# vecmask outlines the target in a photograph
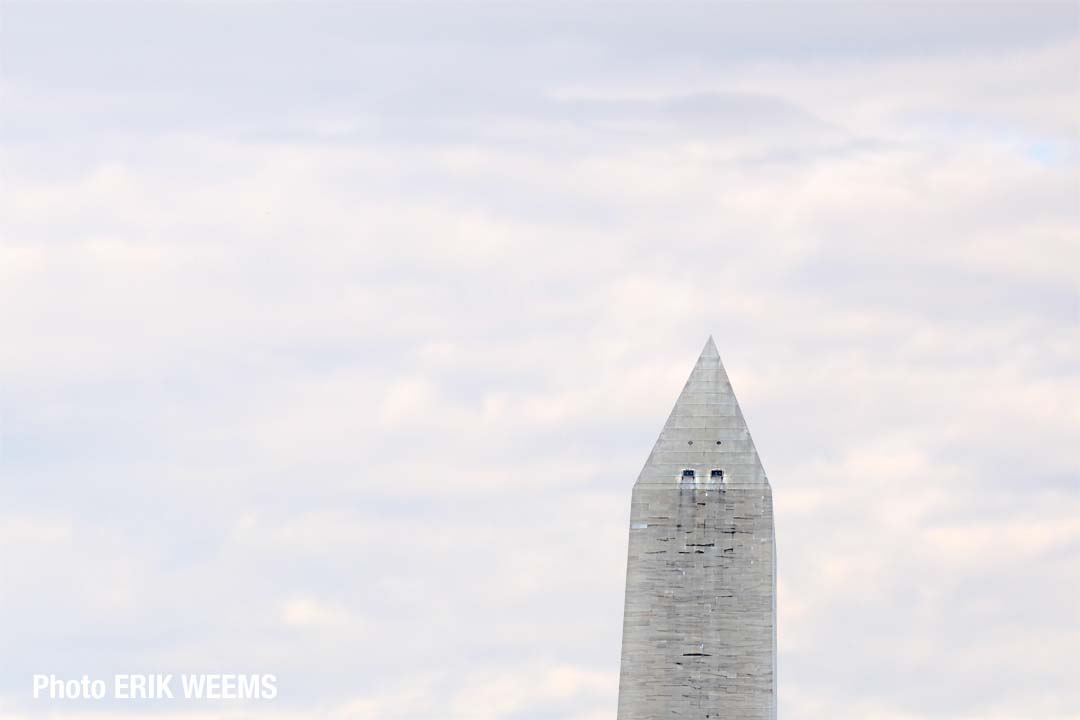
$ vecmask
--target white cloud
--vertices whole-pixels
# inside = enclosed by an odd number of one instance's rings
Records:
[[[0,629],[17,650],[0,677],[3,714],[46,718],[51,710],[27,703],[21,683],[31,666],[81,672],[232,665],[280,674],[291,693],[270,709],[279,716],[486,720],[614,717],[629,488],[701,342],[714,332],[775,487],[780,545],[782,714],[804,718],[1080,718],[1080,699],[1065,674],[1075,642],[1078,543],[1076,268],[1075,34],[983,5],[929,19],[914,11],[834,9],[815,36],[744,10],[748,38],[802,38],[804,43],[764,53],[688,9],[655,17],[647,34],[628,19],[621,31],[586,11],[569,38],[514,40],[552,18],[498,16],[505,38],[452,25],[455,61],[388,14],[330,36],[297,24],[284,36],[306,48],[299,73],[266,55],[255,74],[238,55],[282,35],[272,19],[259,19],[242,47],[205,37],[206,51],[181,68],[145,49],[149,90],[120,43],[85,63],[126,62],[93,75],[17,44],[2,82],[16,119],[4,130],[3,240],[0,244],[0,462],[5,581]],[[374,57],[404,62],[376,77],[364,62]],[[864,32],[888,47],[861,51]],[[381,44],[363,41],[383,22]]]

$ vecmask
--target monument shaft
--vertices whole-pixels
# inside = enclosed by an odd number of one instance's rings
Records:
[[[632,498],[618,715],[619,720],[658,720],[662,718],[693,718],[729,720],[774,720],[776,716],[776,562],[771,489],[722,364],[710,337],[634,487]]]

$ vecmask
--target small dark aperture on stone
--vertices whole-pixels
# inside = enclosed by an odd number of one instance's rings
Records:
[[[691,469],[685,469],[682,473],[682,477],[687,478],[695,478],[695,470]]]
[[[721,469],[712,469],[710,475],[711,477],[716,478],[723,479],[724,475],[724,471]]]
[[[722,444],[722,442],[721,440],[717,440],[716,443],[718,446]]]

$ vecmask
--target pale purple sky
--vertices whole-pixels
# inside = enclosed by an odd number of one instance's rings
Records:
[[[615,720],[630,487],[707,335],[714,334],[774,488],[780,567],[780,715],[795,720],[1080,720],[1076,657],[1080,642],[1080,358],[1077,134],[1078,16],[1076,3],[194,3],[4,3],[0,19],[0,719],[143,717],[404,720]],[[30,673],[275,672],[282,692],[270,705],[51,703],[30,700]]]

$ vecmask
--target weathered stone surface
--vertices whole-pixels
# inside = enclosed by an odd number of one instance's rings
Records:
[[[618,714],[619,720],[658,720],[662,718],[693,718],[731,720],[774,720],[776,716],[776,563],[771,490],[717,350],[710,337],[633,489]]]

